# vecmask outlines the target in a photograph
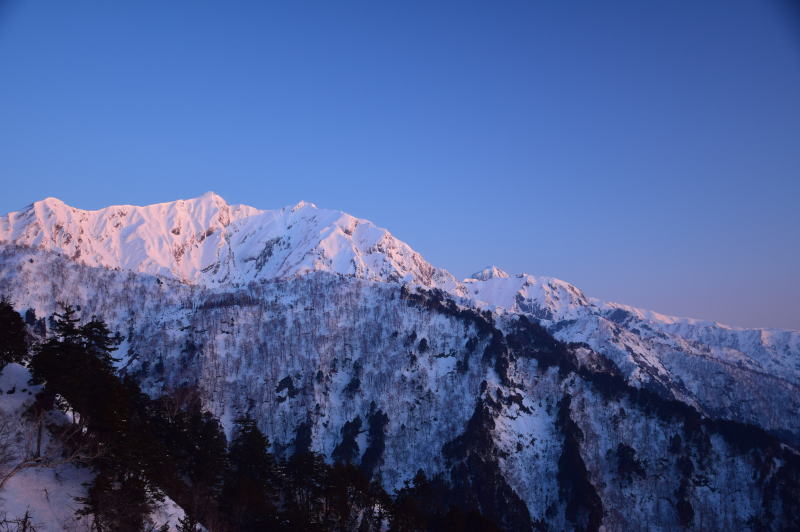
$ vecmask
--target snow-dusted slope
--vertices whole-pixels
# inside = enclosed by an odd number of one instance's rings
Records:
[[[9,478],[0,495],[0,521],[12,522],[25,518],[26,512],[31,524],[36,530],[85,530],[89,526],[73,513],[79,505],[74,498],[86,495],[86,489],[82,484],[92,479],[90,470],[54,460],[54,467],[36,467],[22,468],[15,474],[11,473],[33,456],[37,437],[37,425],[25,413],[42,387],[29,385],[30,375],[27,369],[17,364],[9,364],[0,373],[0,458],[0,476]],[[48,430],[43,439],[43,457],[60,455],[59,449],[53,449],[56,444],[51,441]]]
[[[64,459],[69,454],[58,440],[52,437],[51,428],[71,422],[63,412],[52,411],[46,417],[42,432],[28,411],[42,387],[30,384],[31,375],[25,367],[13,363],[0,370],[0,478],[7,479],[0,493],[0,530],[32,530],[45,532],[93,530],[91,518],[75,514],[82,505],[77,499],[87,495],[87,485],[95,476],[90,468],[81,465],[80,461]],[[179,521],[186,514],[166,496],[165,501],[157,503],[155,510],[148,519],[153,531],[165,525],[169,531],[177,531]]]
[[[562,280],[549,277],[537,277],[525,274],[510,275],[493,265],[464,280],[462,292],[480,306],[504,309],[513,312],[525,313],[536,318],[550,321],[576,318],[585,314],[591,302],[578,288]]]
[[[57,299],[81,306],[83,315],[101,315],[126,336],[121,365],[154,395],[174,387],[197,386],[206,407],[230,427],[232,419],[245,411],[256,417],[279,453],[290,453],[302,442],[329,458],[344,439],[345,423],[362,423],[355,440],[358,463],[363,466],[369,453],[379,458],[370,462],[373,474],[390,490],[399,487],[420,469],[489,494],[483,510],[519,515],[521,503],[532,521],[556,530],[574,530],[587,501],[599,507],[606,530],[679,529],[680,516],[690,507],[695,530],[745,529],[750,521],[775,529],[791,520],[779,501],[793,491],[795,470],[787,466],[779,448],[762,445],[744,429],[745,440],[756,447],[743,454],[735,440],[675,405],[603,380],[594,383],[594,374],[570,371],[572,356],[602,369],[601,355],[583,347],[554,353],[542,333],[522,326],[518,315],[480,313],[468,306],[450,304],[440,295],[423,296],[409,288],[323,272],[224,290],[191,285],[140,274],[84,266],[52,253],[8,246],[0,252],[0,293],[8,293],[17,307],[44,317],[57,310]],[[772,408],[796,426],[798,416],[773,396]],[[375,443],[373,425],[385,415],[380,446]],[[529,530],[522,521],[513,521],[508,530]],[[575,478],[589,484],[574,487]]]
[[[495,267],[489,267],[464,281],[465,293],[479,306],[513,314],[523,314],[539,321],[561,341],[584,343],[605,356],[635,385],[649,387],[697,407],[709,414],[742,421],[778,431],[788,431],[795,442],[800,442],[800,420],[794,413],[800,411],[800,331],[734,328],[714,322],[669,316],[620,304],[586,297],[577,287],[558,279],[521,274],[510,275]]]

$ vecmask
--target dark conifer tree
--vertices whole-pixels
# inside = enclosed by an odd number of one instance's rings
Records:
[[[199,532],[200,529],[198,528],[199,522],[189,515],[187,514],[184,518],[180,519],[177,526],[177,532]]]
[[[430,497],[430,483],[423,471],[419,469],[412,482],[406,481],[406,485],[403,489],[396,491],[393,516],[390,530],[394,532],[400,532],[422,530],[428,530],[428,516],[431,512],[431,506],[434,502]]]
[[[358,468],[351,464],[337,463],[326,472],[327,481],[324,503],[325,513],[324,526],[329,529],[352,530],[357,529],[359,517],[364,517],[363,509],[370,506],[370,488],[368,480]]]
[[[184,473],[191,479],[193,487],[217,495],[222,483],[227,463],[226,456],[226,438],[219,422],[213,415],[206,411],[194,410],[187,415],[186,434],[191,447]],[[274,468],[274,461],[268,457],[262,467],[266,469]]]
[[[28,339],[24,322],[19,314],[14,309],[10,302],[3,297],[0,301],[0,371],[6,364],[15,362],[18,363],[25,361],[28,355]]]
[[[328,486],[328,473],[329,469],[321,455],[311,452],[294,454],[286,464],[285,497],[284,515],[286,520],[304,529],[310,530],[321,529],[321,520],[320,503]]]
[[[222,495],[222,508],[229,516],[236,530],[245,531],[269,530],[277,526],[277,511],[274,503],[278,477],[278,470],[274,456],[269,451],[269,441],[258,428],[252,417],[244,416],[237,419],[233,437],[228,454],[229,469],[225,479]]]
[[[152,505],[146,481],[139,476],[129,476],[121,475],[117,468],[107,468],[98,472],[96,477],[88,487],[87,497],[78,499],[85,506],[77,513],[81,515],[92,515],[95,529],[99,532],[139,532],[144,529],[145,518],[152,509]]]
[[[118,347],[124,338],[118,333],[112,334],[105,322],[93,316],[92,320],[81,326],[77,330],[85,350],[89,354],[107,366],[105,367],[113,372],[113,363],[120,360],[111,355]]]
[[[120,342],[118,335],[112,335],[105,323],[96,319],[81,327],[74,307],[64,304],[62,313],[55,314],[53,325],[55,335],[39,346],[31,362],[32,374],[35,382],[45,383],[44,394],[54,398],[59,395],[66,400],[72,410],[80,414],[78,421],[86,426],[93,417],[100,428],[105,425],[101,418],[105,417],[107,422],[113,422],[115,402],[114,389],[119,386],[113,365],[114,358],[110,355]]]
[[[216,519],[218,501],[222,491],[227,467],[227,443],[221,424],[212,414],[203,411],[198,407],[178,414],[174,418],[170,436],[166,440],[172,455],[175,459],[178,472],[187,484],[188,496],[181,501],[185,511],[194,519]]]
[[[71,305],[60,303],[63,312],[54,314],[53,319],[53,329],[57,338],[63,342],[73,341],[77,341],[79,334],[79,329],[78,324],[80,320],[77,316],[77,310]]]
[[[121,381],[116,375],[111,354],[120,342],[119,336],[112,334],[104,322],[95,319],[80,327],[76,309],[66,304],[62,313],[55,315],[53,323],[55,335],[39,347],[31,361],[33,379],[45,385],[37,403],[41,408],[68,407],[73,411],[75,422],[82,430],[71,431],[72,439],[63,443],[68,446],[81,446],[91,450],[93,467],[97,473],[88,490],[81,513],[92,514],[98,530],[140,530],[154,503],[160,496],[148,472],[158,472],[165,467],[164,453],[152,435],[147,417],[147,399],[132,380]],[[57,396],[66,402],[62,405],[54,404]]]
[[[30,326],[34,326],[35,325],[37,321],[35,311],[33,308],[28,308],[25,313],[24,318],[25,323]]]

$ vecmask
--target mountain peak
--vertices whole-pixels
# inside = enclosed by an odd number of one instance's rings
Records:
[[[66,203],[58,198],[54,197],[47,197],[41,200],[33,202],[28,208],[35,208],[39,206],[47,207],[51,209],[58,208],[66,206]]]
[[[35,203],[55,204],[58,205],[64,205],[65,203],[61,200],[58,198],[50,196],[43,199]]]
[[[183,203],[184,204],[197,205],[220,209],[226,207],[230,206],[224,198],[218,194],[212,191],[208,191],[199,196],[183,200],[168,202],[164,204],[169,206]]]
[[[298,202],[298,203],[291,207],[290,212],[295,212],[306,207],[312,208],[314,209],[318,208],[316,204],[302,200]]]
[[[480,271],[472,274],[470,278],[479,280],[484,281],[494,278],[508,278],[509,274],[496,266],[492,265],[492,266],[487,267]]]
[[[198,198],[202,200],[211,201],[215,203],[228,203],[222,197],[213,191],[207,191]]]

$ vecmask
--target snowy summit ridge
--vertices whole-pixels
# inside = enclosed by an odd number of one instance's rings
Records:
[[[611,312],[626,312],[645,320],[673,327],[720,327],[726,330],[736,330],[713,322],[671,316],[587,297],[579,288],[560,279],[523,273],[513,275],[492,264],[460,282],[447,270],[433,266],[407,244],[373,223],[338,210],[322,209],[307,200],[275,210],[264,210],[241,204],[229,204],[219,195],[210,191],[198,197],[143,206],[115,205],[96,210],[77,209],[52,196],[33,203],[21,210],[0,217],[0,244],[12,244],[60,254],[85,266],[124,270],[174,279],[187,284],[221,288],[240,286],[251,281],[270,279],[284,280],[317,271],[341,274],[370,281],[411,283],[426,288],[437,288],[472,301],[478,306],[531,315],[538,319],[555,322]]]
[[[385,229],[341,211],[324,209],[305,201],[276,210],[262,210],[246,205],[230,204],[212,191],[199,197],[145,206],[119,205],[92,211],[74,208],[55,198],[47,198],[0,218],[0,242],[56,253],[82,265],[154,275],[208,288],[234,288],[256,280],[288,280],[313,272],[329,272],[375,282],[398,282],[442,290],[482,308],[526,316],[542,321],[560,340],[585,342],[612,355],[615,363],[637,380],[644,374],[664,378],[675,370],[666,367],[664,350],[693,351],[693,342],[709,346],[717,357],[800,381],[800,371],[786,354],[800,352],[800,334],[795,332],[732,328],[712,322],[670,316],[587,297],[578,287],[556,278],[523,274],[510,275],[496,266],[487,267],[461,282],[446,270],[432,266],[422,256]],[[674,335],[674,340],[665,343],[660,334]],[[644,332],[653,329],[652,338]]]
[[[496,266],[490,266],[480,271],[475,273],[470,276],[470,279],[474,279],[484,281],[494,278],[508,278],[509,274]]]
[[[328,271],[378,281],[409,280],[424,286],[455,287],[455,279],[448,272],[433,267],[407,245],[372,223],[335,210],[320,209],[313,203],[302,201],[293,206],[275,210],[261,210],[245,205],[231,205],[215,193],[209,192],[197,198],[144,206],[116,205],[93,211],[74,208],[55,198],[48,198],[0,218],[0,241],[56,252],[89,266],[121,269],[178,279],[185,283],[212,286],[245,283],[253,280],[273,278],[288,278],[313,271]]]
[[[575,287],[559,279],[519,274],[512,276],[496,266],[490,266],[460,282],[447,270],[433,266],[408,245],[373,223],[337,210],[322,209],[306,200],[277,210],[261,210],[247,205],[229,204],[213,191],[199,197],[145,206],[118,205],[92,211],[74,208],[55,198],[47,198],[0,218],[0,241],[60,254],[86,266],[125,270],[179,280],[184,283],[209,287],[229,287],[267,279],[287,279],[317,271],[353,276],[370,281],[411,283],[426,288],[438,288],[459,297],[466,297],[485,307],[529,312],[538,318],[567,319],[588,305],[588,299]]]

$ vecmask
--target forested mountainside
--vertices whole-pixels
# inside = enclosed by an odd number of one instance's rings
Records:
[[[275,212],[226,205],[215,195],[197,199],[146,207],[114,207],[88,213],[49,199],[0,221],[0,290],[23,315],[29,332],[40,345],[56,335],[60,303],[76,306],[82,324],[97,316],[124,337],[109,372],[146,393],[137,406],[188,395],[194,400],[176,402],[220,423],[230,456],[240,434],[266,435],[270,475],[257,481],[271,490],[273,527],[301,517],[284,503],[299,457],[320,457],[321,478],[338,478],[331,465],[352,472],[348,518],[324,514],[330,495],[310,490],[305,526],[353,529],[455,529],[467,522],[509,530],[666,530],[795,529],[800,527],[800,465],[798,461],[800,344],[796,331],[737,330],[714,323],[668,317],[590,298],[566,282],[488,269],[460,282],[369,222],[305,204]],[[186,497],[196,481],[184,475],[180,482],[143,476],[192,518],[214,529],[247,529],[212,488],[200,506]],[[98,476],[103,470],[89,460],[83,471]]]

